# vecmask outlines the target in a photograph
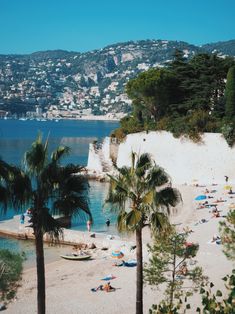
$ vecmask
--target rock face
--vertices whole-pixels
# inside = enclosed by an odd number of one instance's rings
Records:
[[[84,53],[70,52],[61,50],[38,52],[28,55],[0,55],[0,109],[19,113],[29,111],[35,111],[35,105],[40,105],[43,110],[77,110],[76,115],[83,115],[91,113],[100,114],[128,112],[130,108],[130,102],[125,93],[125,85],[128,80],[135,77],[139,73],[154,67],[162,66],[171,60],[176,49],[182,50],[187,59],[199,52],[214,52],[235,56],[235,41],[231,41],[206,45],[199,47],[180,41],[154,40],[144,40],[115,44],[102,49]]]
[[[90,144],[89,149],[87,169],[90,174],[94,173],[94,174],[98,175],[104,173],[110,172],[112,169],[113,165],[112,161],[110,157],[110,138],[106,137],[103,142],[104,143],[94,143]]]
[[[234,171],[235,157],[235,147],[231,149],[220,133],[204,133],[201,143],[195,143],[190,140],[184,138],[178,139],[173,137],[171,133],[163,131],[159,132],[155,132],[131,134],[127,136],[126,141],[120,144],[117,160],[117,164],[119,167],[125,165],[130,166],[131,161],[130,158],[131,150],[140,154],[146,152],[150,154],[158,165],[164,168],[171,177],[173,182],[177,184],[186,184],[199,183],[205,184],[220,183],[222,184],[226,182],[224,176],[227,175],[230,183],[235,183],[235,175]]]
[[[120,143],[117,151],[116,162],[118,167],[127,166],[131,166],[131,151],[141,154],[147,152],[153,157],[157,165],[163,167],[170,176],[174,184],[197,184],[221,184],[225,183],[225,176],[229,176],[229,183],[235,184],[235,175],[234,171],[235,159],[235,148],[230,148],[220,133],[204,133],[201,143],[195,143],[190,140],[183,138],[178,139],[168,132],[162,131],[156,132],[129,134],[124,142]],[[110,160],[110,151],[106,149],[103,156],[104,159]],[[90,171],[94,164],[93,171],[98,171],[99,168],[95,168],[95,163],[90,163]]]

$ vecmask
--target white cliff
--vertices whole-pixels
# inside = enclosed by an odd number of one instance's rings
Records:
[[[162,132],[156,132],[129,134],[126,138],[124,142],[120,143],[116,158],[118,168],[125,165],[130,166],[131,160],[131,152],[133,151],[139,154],[149,152],[157,164],[165,169],[172,179],[173,183],[178,184],[185,184],[200,183],[204,184],[221,183],[225,183],[224,176],[229,176],[229,183],[235,183],[235,148],[230,148],[221,134],[215,133],[205,133],[202,138],[202,142],[195,143],[188,139],[182,138],[174,138],[170,132],[160,131]],[[110,172],[112,162],[110,158],[110,141],[107,137],[102,146],[98,152],[90,145],[89,157],[87,166],[90,171],[105,172],[108,168],[103,166],[107,163]]]
[[[94,143],[90,144],[89,147],[89,151],[87,167],[88,172],[93,173],[102,174],[100,173],[108,172],[112,170],[112,164],[113,166],[110,156],[110,138],[106,137],[103,142],[102,144]]]
[[[119,167],[125,165],[130,165],[130,157],[132,151],[141,154],[146,152],[151,154],[151,155],[157,164],[165,169],[172,179],[173,183],[180,184],[197,182],[205,184],[220,183],[225,183],[224,177],[225,175],[229,176],[229,182],[235,183],[235,173],[234,169],[235,165],[235,147],[231,149],[220,133],[206,133],[203,135],[201,143],[195,143],[188,139],[183,138],[179,139],[174,137],[171,133],[164,131],[160,132],[149,132],[147,135],[146,132],[128,135],[125,141],[120,144],[119,151],[117,158],[117,164]]]

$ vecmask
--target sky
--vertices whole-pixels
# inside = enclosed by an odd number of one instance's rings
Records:
[[[235,0],[134,0],[18,0],[0,0],[0,54],[23,54],[38,51],[60,49],[82,52],[102,48],[108,45],[131,40],[155,39],[180,40],[199,45],[214,42],[235,39]]]

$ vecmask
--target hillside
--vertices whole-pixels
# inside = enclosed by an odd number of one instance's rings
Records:
[[[229,40],[231,41],[213,43],[204,45],[202,47],[206,52],[211,53],[217,53],[218,55],[222,55],[235,56],[235,40]]]
[[[189,58],[200,52],[215,52],[215,48],[220,55],[224,54],[235,56],[235,41],[222,42],[206,45],[199,47],[180,41],[154,40],[143,40],[135,42],[131,41],[108,46],[102,49],[84,53],[72,52],[61,50],[36,52],[28,55],[0,55],[0,109],[8,111],[20,113],[31,110],[35,112],[35,105],[40,105],[44,111],[51,109],[58,109],[66,111],[75,111],[85,114],[89,113],[98,114],[128,112],[130,108],[130,101],[127,97],[124,91],[126,83],[129,79],[133,78],[139,73],[153,67],[160,67],[171,60],[176,48],[182,50],[185,57]]]

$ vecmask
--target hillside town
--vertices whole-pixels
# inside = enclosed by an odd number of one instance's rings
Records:
[[[130,111],[131,100],[127,96],[125,92],[125,86],[128,80],[135,77],[139,73],[154,67],[161,67],[165,65],[171,60],[176,49],[182,50],[186,59],[192,57],[195,53],[203,51],[204,47],[199,47],[178,41],[156,40],[143,40],[143,41],[120,43],[102,49],[84,53],[70,52],[61,50],[38,52],[28,55],[0,55],[0,104],[1,116],[33,117],[43,113],[43,117],[54,118],[76,118],[93,115],[99,116],[106,115],[119,118],[126,114]],[[206,44],[206,50],[211,52],[211,46]],[[218,53],[223,54],[218,48]]]

